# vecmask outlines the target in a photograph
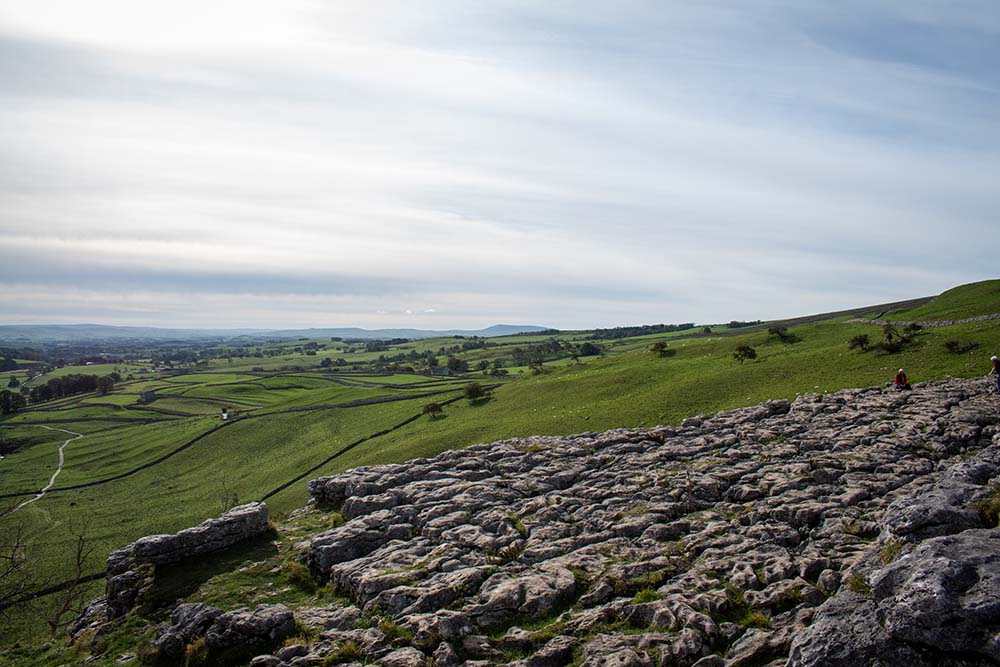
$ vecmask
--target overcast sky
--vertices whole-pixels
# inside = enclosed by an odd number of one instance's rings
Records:
[[[86,322],[175,326],[355,326],[476,327],[505,321],[568,328],[663,322],[711,322],[799,315],[932,294],[962,283],[999,276],[1000,245],[1000,2],[894,0],[504,1],[171,0],[3,0],[0,9],[0,314],[3,323]]]

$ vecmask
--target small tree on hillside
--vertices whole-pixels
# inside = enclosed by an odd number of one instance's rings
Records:
[[[950,339],[943,343],[944,348],[949,352],[953,354],[962,354],[970,352],[978,347],[978,344],[972,341],[961,341],[954,339]]]
[[[649,346],[649,350],[660,357],[671,357],[676,355],[676,350],[673,350],[668,347],[666,342],[662,341],[657,341]]]
[[[114,379],[110,376],[107,375],[97,378],[97,392],[102,395],[105,395],[111,392],[114,388]]]
[[[488,396],[488,391],[480,384],[476,382],[473,382],[466,385],[463,389],[463,396],[473,404],[480,402]]]
[[[739,361],[741,365],[747,360],[752,360],[757,358],[757,353],[754,348],[746,344],[742,344],[736,348],[733,354],[734,358]]]
[[[461,373],[468,372],[469,369],[468,362],[462,359],[452,356],[450,356],[447,361],[447,367],[450,372],[457,373]]]
[[[787,327],[781,326],[776,326],[768,329],[768,335],[774,337],[785,343],[790,343],[796,340],[795,336],[789,333]]]
[[[432,419],[435,419],[439,417],[443,414],[443,406],[437,402],[432,402],[425,405],[422,409],[422,414],[427,415]]]
[[[870,347],[871,343],[869,336],[865,334],[860,334],[851,338],[848,342],[849,349],[859,349],[863,352],[867,350]]]

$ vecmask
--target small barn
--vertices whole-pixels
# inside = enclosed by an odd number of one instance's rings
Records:
[[[144,404],[152,402],[157,399],[156,391],[148,390],[140,392],[139,397],[139,402]]]

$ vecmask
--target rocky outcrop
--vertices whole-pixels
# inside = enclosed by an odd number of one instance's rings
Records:
[[[1000,446],[993,444],[969,461],[960,463],[924,491],[890,505],[882,522],[879,543],[861,558],[851,574],[853,584],[819,607],[812,624],[796,637],[791,648],[789,667],[851,667],[875,663],[929,667],[941,665],[1000,665],[1000,527],[981,528],[987,520],[977,508],[988,502],[1000,502],[1000,486],[986,485],[1000,473]]]
[[[156,535],[144,537],[125,547],[112,552],[107,559],[107,580],[105,601],[110,618],[119,618],[141,603],[144,592],[152,585],[152,566],[179,562],[224,549],[240,542],[258,537],[268,530],[268,507],[263,503],[256,502],[235,507],[219,517],[210,519],[194,527],[185,529],[173,535]]]
[[[201,603],[178,605],[171,617],[171,625],[160,630],[151,644],[157,661],[166,664],[183,664],[188,646],[199,639],[204,638],[206,661],[230,661],[241,656],[248,658],[263,650],[270,648],[295,633],[295,622],[292,612],[283,605],[259,605],[253,610],[242,608],[227,612]]]
[[[919,385],[905,394],[874,388],[807,396],[686,420],[682,426],[516,439],[473,447],[399,465],[361,468],[308,483],[318,507],[340,510],[348,522],[297,545],[302,561],[356,605],[355,613],[401,627],[408,646],[440,665],[504,664],[525,667],[578,663],[584,665],[779,665],[788,664],[833,665],[836,654],[863,666],[870,653],[843,648],[838,637],[869,633],[858,642],[885,652],[881,665],[910,664],[930,649],[914,640],[924,625],[940,640],[936,664],[995,664],[996,621],[996,538],[975,506],[997,480],[998,444],[993,444],[1000,406],[980,382],[955,380]],[[351,645],[361,659],[389,664],[421,664],[418,654],[392,643],[378,627],[327,629],[306,655],[274,665],[310,664]],[[963,641],[980,648],[962,653],[953,647]],[[948,633],[954,623],[969,629]],[[871,597],[853,591],[868,586]]]

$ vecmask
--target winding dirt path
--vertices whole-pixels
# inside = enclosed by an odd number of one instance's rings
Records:
[[[58,450],[58,461],[56,470],[53,473],[47,485],[40,490],[36,495],[13,508],[10,513],[14,513],[23,507],[39,499],[53,486],[55,481],[62,469],[64,464],[64,448],[71,442],[84,436],[81,434],[64,429],[40,425],[40,427],[52,431],[60,431],[75,436],[65,440]]]

